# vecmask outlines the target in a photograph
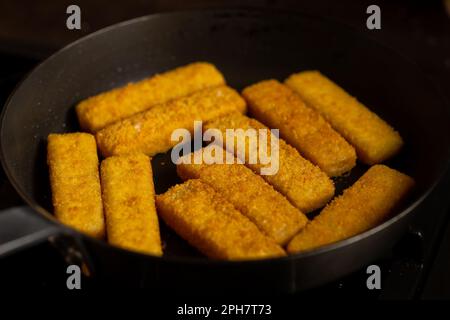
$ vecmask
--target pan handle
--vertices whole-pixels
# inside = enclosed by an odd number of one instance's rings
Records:
[[[0,212],[0,258],[8,255],[25,248],[36,245],[47,240],[51,236],[61,233],[61,229],[56,225],[39,216],[33,209],[25,206],[15,207]]]

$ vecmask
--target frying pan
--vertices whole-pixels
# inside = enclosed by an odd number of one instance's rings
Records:
[[[386,252],[404,232],[413,214],[423,210],[422,202],[427,197],[446,169],[450,153],[449,110],[438,91],[415,65],[394,52],[376,43],[367,36],[340,25],[308,15],[260,10],[207,10],[152,15],[117,24],[92,34],[64,48],[46,60],[27,76],[11,95],[4,108],[1,125],[1,145],[2,163],[9,179],[28,206],[11,209],[0,214],[0,255],[4,256],[39,241],[51,241],[69,263],[84,264],[86,273],[110,285],[150,287],[163,291],[221,293],[236,290],[240,292],[293,292],[320,285],[361,268]],[[308,69],[319,69],[356,96],[399,131],[406,143],[402,152],[386,164],[414,177],[418,186],[406,203],[386,222],[364,233],[343,241],[310,251],[282,258],[253,261],[228,262],[207,260],[161,223],[161,229],[165,250],[164,257],[153,257],[126,251],[110,246],[105,242],[88,237],[58,223],[53,217],[46,161],[46,136],[54,132],[71,132],[79,130],[73,107],[81,100],[98,93],[193,61],[208,61],[214,63],[224,74],[229,85],[240,90],[245,86],[267,78],[285,79],[292,72]],[[179,181],[169,156],[162,154],[152,159],[156,192],[160,193]],[[336,180],[338,192],[355,181],[368,168],[359,164],[348,177]],[[434,212],[428,212],[431,220]]]

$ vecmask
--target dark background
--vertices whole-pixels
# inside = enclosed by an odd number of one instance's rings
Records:
[[[412,58],[430,70],[450,71],[450,16],[445,7],[446,0],[396,0],[384,1],[346,0],[334,1],[324,0],[304,1],[252,0],[248,1],[188,0],[128,0],[124,1],[90,0],[38,0],[34,1],[20,0],[1,0],[0,5],[0,48],[3,50],[44,57],[59,48],[87,34],[109,25],[132,18],[158,12],[208,8],[231,7],[256,7],[285,8],[328,18],[351,26],[362,31]],[[366,9],[369,4],[376,4],[380,6],[382,14],[382,30],[369,31],[365,26],[367,16]],[[77,4],[82,10],[82,30],[69,30],[64,26],[67,17],[66,9],[69,4]]]
[[[430,78],[439,86],[446,97],[450,100],[450,11],[446,6],[450,1],[436,0],[384,1],[332,0],[294,1],[261,0],[247,1],[187,0],[160,0],[94,1],[38,0],[34,1],[18,0],[0,0],[0,104],[2,104],[18,80],[37,63],[65,45],[92,32],[118,22],[153,13],[195,9],[230,7],[260,7],[298,11],[343,23],[390,47],[417,63]],[[386,298],[450,298],[450,235],[448,202],[442,201],[450,196],[449,182],[442,187],[440,193],[430,200],[434,204],[429,209],[443,211],[439,223],[444,231],[432,231],[437,239],[427,263],[422,263],[422,258],[417,258],[417,246],[423,245],[413,231],[397,246],[406,256],[397,267],[387,258],[389,267],[386,276],[395,280],[386,282],[387,289],[382,293],[368,293],[363,280],[366,276],[364,271],[323,288],[307,293],[311,297],[349,297],[370,298],[382,296]],[[0,287],[6,282],[16,286],[65,287],[65,270],[54,266],[63,264],[58,254],[43,246],[0,262]],[[0,170],[0,209],[22,203],[9,184],[1,182],[5,175]],[[71,3],[81,7],[82,30],[68,30],[66,26],[66,9]],[[381,7],[381,30],[367,30],[366,25],[366,9],[371,3]],[[425,212],[418,223],[422,229],[427,218]],[[52,280],[41,276],[44,271],[53,275]],[[30,261],[34,264],[34,269],[29,268]],[[389,286],[396,288],[389,291]]]

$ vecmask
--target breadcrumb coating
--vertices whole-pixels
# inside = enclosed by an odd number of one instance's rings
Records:
[[[384,165],[374,165],[353,185],[344,191],[342,195],[336,198],[328,205],[324,208],[320,214],[292,239],[288,246],[288,252],[291,253],[308,250],[332,243],[354,236],[376,226],[385,220],[406,196],[414,186],[414,180],[408,176]]]
[[[284,195],[293,205],[303,212],[307,213],[324,206],[333,196],[335,189],[332,180],[318,167],[301,156],[296,149],[286,143],[283,139],[279,139],[279,168],[277,173],[272,175],[262,175],[262,177],[278,191]],[[244,130],[251,129],[269,129],[256,120],[235,112],[208,122],[204,126],[205,130],[215,128],[221,131],[224,137],[226,129],[239,128]],[[260,162],[254,163],[249,163],[249,145],[250,141],[247,138],[246,156],[245,165],[251,169],[256,173],[260,173],[261,168],[269,166]],[[275,138],[269,131],[267,147],[270,154],[270,139]],[[236,141],[234,142],[235,150],[227,150],[234,153],[236,152]],[[226,149],[226,137],[222,142]],[[254,148],[259,151],[259,143]]]
[[[172,187],[165,193],[156,197],[156,202],[159,214],[169,226],[192,245],[207,256],[215,259],[236,260],[245,260],[284,256],[285,252],[275,241],[261,233],[258,228],[211,187],[197,179],[193,179]]]
[[[51,134],[48,136],[47,155],[47,162],[49,167],[50,181],[52,193],[52,201],[56,218],[65,224],[81,232],[97,238],[103,238],[105,234],[105,229],[98,164],[97,149],[94,136],[86,133],[70,133],[66,134]]]
[[[91,132],[95,132],[108,125],[137,113],[141,112],[155,105],[167,102],[173,99],[188,95],[196,91],[225,84],[224,77],[213,64],[202,62],[197,62],[168,71],[142,80],[134,83],[130,83],[125,86],[108,91],[89,98],[80,102],[76,107],[76,111],[80,125],[85,130]]]
[[[197,92],[191,95],[156,106],[148,110],[116,123],[101,130],[96,134],[97,142],[103,156],[107,157],[113,155],[117,155],[136,152],[141,152],[147,155],[152,156],[158,153],[164,153],[178,143],[178,141],[171,141],[172,132],[177,129],[184,128],[193,131],[194,127],[194,121],[207,121],[234,111],[245,112],[246,108],[245,102],[235,90],[225,86],[222,86]]]
[[[317,111],[326,119],[330,122],[334,129],[340,133],[343,137],[353,145],[356,150],[359,159],[365,163],[370,165],[380,163],[396,154],[401,149],[403,142],[399,134],[388,124],[382,119],[332,81],[317,71],[304,71],[290,76],[284,83],[290,87],[299,94],[302,99],[311,107]]]
[[[308,220],[304,214],[297,209],[282,195],[276,191],[260,177],[242,164],[206,164],[200,165],[200,171],[197,164],[178,164],[177,171],[183,172],[179,175],[184,179],[192,179],[198,178],[209,185],[219,193],[244,215],[248,218],[265,234],[275,240],[278,244],[283,245],[289,241],[296,233],[305,226]],[[204,150],[200,150],[196,152],[201,152]]]
[[[108,243],[126,249],[143,253],[155,255],[162,255],[159,227],[155,204],[155,196],[150,158],[142,154],[132,154],[121,156],[113,156],[102,161],[101,166],[101,177],[102,193],[106,222]]]
[[[243,97],[247,100],[251,114],[256,118],[271,128],[279,128],[281,137],[294,147],[306,158],[318,166],[326,173],[330,176],[339,176],[353,168],[356,163],[356,154],[354,148],[338,133],[329,124],[318,112],[306,106],[299,96],[288,87],[275,80],[266,80],[250,86],[244,89],[242,93]]]

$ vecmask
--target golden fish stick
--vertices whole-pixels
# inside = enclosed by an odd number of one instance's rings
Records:
[[[156,203],[160,217],[182,237],[204,254],[212,258],[219,259],[234,260],[257,259],[281,256],[285,255],[285,251],[270,238],[266,236],[247,218],[243,215],[210,186],[196,179],[187,181],[171,188],[165,193],[156,197]]]
[[[323,209],[321,213],[296,236],[292,239],[288,246],[288,252],[292,253],[311,249],[345,239],[351,237],[374,227],[385,220],[388,216],[399,204],[413,187],[414,183],[413,179],[406,175],[388,167],[383,165],[375,165],[368,170],[354,185],[344,191],[343,195],[336,198],[328,205]]]
[[[194,121],[207,121],[234,111],[245,112],[246,108],[245,102],[234,89],[224,86],[198,91],[190,96],[168,102],[154,107],[146,111],[116,123],[101,130],[96,134],[97,142],[102,153],[105,157],[113,155],[117,155],[134,152],[141,152],[150,156],[167,151],[179,142],[177,141],[171,141],[171,135],[174,130],[182,128],[190,130],[192,132],[194,128]]]
[[[307,107],[297,94],[287,87],[275,80],[267,80],[248,87],[244,89],[242,94],[248,103],[250,112],[259,120],[267,125],[271,128],[279,129],[281,137],[294,147],[306,158],[318,166],[326,173],[330,176],[339,176],[353,168],[356,163],[356,154],[354,148],[338,133],[329,124],[319,113],[312,109]]]
[[[50,181],[52,193],[52,201],[56,218],[65,224],[91,236],[98,238],[104,237],[105,233],[105,225],[104,221],[98,165],[97,147],[93,136],[86,133],[70,133],[68,134],[51,134],[48,136],[47,155],[47,162],[49,167]]]
[[[287,144],[283,139],[278,139],[279,147],[278,153],[279,163],[278,173],[270,175],[262,175],[262,177],[278,191],[284,195],[293,205],[303,212],[307,213],[324,206],[334,195],[334,185],[330,178],[316,166],[301,156],[296,149]],[[244,130],[253,129],[269,129],[256,120],[237,113],[233,113],[205,123],[205,129],[216,129],[220,130],[225,138],[222,142],[226,149],[226,129],[240,128]],[[259,174],[261,168],[269,166],[258,161],[250,163],[249,158],[250,148],[246,146],[245,165],[254,171]],[[268,130],[267,147],[269,153],[271,147],[270,142],[272,138],[276,138]],[[235,140],[235,150],[227,150],[236,154],[237,144]],[[256,145],[257,152],[259,152],[259,142]],[[247,140],[247,146],[250,142]]]
[[[212,64],[199,62],[177,68],[128,85],[105,92],[89,98],[80,102],[76,107],[76,111],[80,124],[83,129],[91,132],[95,132],[108,125],[137,113],[141,112],[155,105],[190,94],[196,91],[225,84],[223,76]]]
[[[198,178],[209,185],[219,193],[244,215],[248,218],[265,234],[275,240],[278,244],[283,245],[293,237],[299,230],[305,226],[308,220],[304,214],[291,205],[289,201],[276,191],[259,176],[254,173],[242,164],[204,164],[199,171],[194,164],[179,164],[176,169],[182,171],[181,175],[184,179],[189,178]]]
[[[355,147],[359,159],[365,163],[370,165],[380,163],[394,155],[399,151],[403,144],[402,138],[392,127],[361,103],[329,79],[317,71],[305,71],[290,76],[284,83],[290,87],[299,94],[302,99],[311,107],[321,113],[323,117],[329,121],[334,128],[338,132]]]
[[[162,251],[160,237],[158,220],[156,212],[154,195],[155,196],[150,158],[142,154],[132,154],[123,156],[113,156],[102,161],[101,166],[101,180],[103,201],[105,212],[108,242],[113,245],[138,252],[156,255],[162,255]]]

